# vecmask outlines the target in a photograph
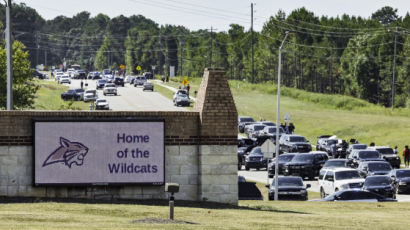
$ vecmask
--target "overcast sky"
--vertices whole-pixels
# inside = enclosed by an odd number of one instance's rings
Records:
[[[183,25],[191,30],[203,29],[213,27],[220,31],[226,31],[231,23],[241,24],[246,28],[250,28],[250,4],[255,2],[254,11],[254,26],[256,30],[260,30],[269,17],[276,14],[280,8],[288,14],[293,10],[299,8],[304,7],[313,12],[318,16],[326,15],[335,17],[346,13],[350,15],[361,16],[367,19],[374,12],[382,7],[387,5],[398,9],[399,16],[404,16],[410,9],[410,0],[280,0],[195,0],[14,0],[14,2],[23,2],[27,5],[36,9],[41,16],[46,19],[52,19],[59,15],[64,15],[70,17],[82,11],[89,11],[93,17],[99,13],[103,13],[112,18],[121,15],[127,16],[140,14],[155,21],[156,23],[163,24]]]

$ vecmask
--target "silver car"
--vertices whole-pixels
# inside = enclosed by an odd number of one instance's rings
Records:
[[[148,90],[154,91],[152,90],[154,90],[154,86],[153,83],[149,82],[145,82],[143,86],[143,91]]]
[[[115,84],[113,83],[106,83],[103,89],[103,92],[104,96],[108,94],[112,94],[117,95],[117,89]]]

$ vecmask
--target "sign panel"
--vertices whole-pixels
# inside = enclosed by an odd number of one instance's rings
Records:
[[[120,67],[120,69],[124,70],[125,69],[125,65],[121,64]]]
[[[284,121],[287,123],[289,123],[291,119],[290,116],[290,114],[285,114],[284,117]]]
[[[189,81],[187,79],[183,79],[185,80],[182,80],[182,84],[186,86],[188,83],[189,85]]]
[[[141,66],[138,65],[136,68],[137,71],[140,71],[141,70]]]
[[[267,139],[261,146],[261,150],[264,155],[264,158],[271,158],[273,157],[273,153],[277,152],[276,151],[276,147],[274,143],[269,139]]]
[[[149,184],[162,185],[164,181],[164,120],[139,121],[135,120],[119,120],[67,121],[49,121],[35,120],[34,125],[34,185],[96,185],[119,184]]]

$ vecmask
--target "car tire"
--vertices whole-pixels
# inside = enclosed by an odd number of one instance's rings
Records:
[[[107,96],[105,95],[107,94],[103,93],[104,96]]]
[[[335,190],[335,193],[339,191],[339,189],[337,187]]]
[[[322,199],[326,197],[326,193],[325,193],[323,188],[321,186],[320,191],[320,195]]]
[[[268,196],[268,200],[270,201],[274,200],[274,197]]]
[[[248,171],[250,170],[250,168],[246,166],[245,165],[245,170]]]
[[[238,170],[239,172],[242,168],[242,164],[240,163],[238,163]]]

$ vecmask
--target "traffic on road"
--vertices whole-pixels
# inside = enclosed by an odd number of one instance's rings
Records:
[[[313,201],[369,201],[373,202],[390,201],[410,201],[410,169],[403,168],[398,152],[388,146],[376,146],[373,142],[368,146],[353,139],[348,141],[339,139],[334,135],[319,135],[315,146],[302,135],[295,134],[295,125],[290,123],[281,124],[277,126],[274,122],[264,121],[256,121],[252,118],[240,116],[238,120],[238,129],[240,133],[238,137],[238,175],[247,180],[265,183],[267,188],[269,200],[273,199],[275,191],[275,168],[276,156],[274,148],[267,158],[263,148],[265,142],[270,141],[276,146],[276,129],[279,128],[278,183],[278,200],[309,200],[307,190],[320,193],[321,198]]]
[[[56,83],[68,85],[69,89],[61,94],[61,99],[68,101],[70,100],[81,101],[90,105],[90,110],[104,110],[127,111],[156,111],[160,110],[173,111],[185,111],[186,109],[176,105],[181,105],[180,100],[176,103],[168,99],[156,91],[152,80],[153,76],[148,71],[141,76],[124,76],[118,72],[105,69],[101,72],[97,71],[88,72],[88,76],[85,71],[69,69],[65,72],[56,69],[52,74]],[[50,81],[54,79],[52,77]]]

